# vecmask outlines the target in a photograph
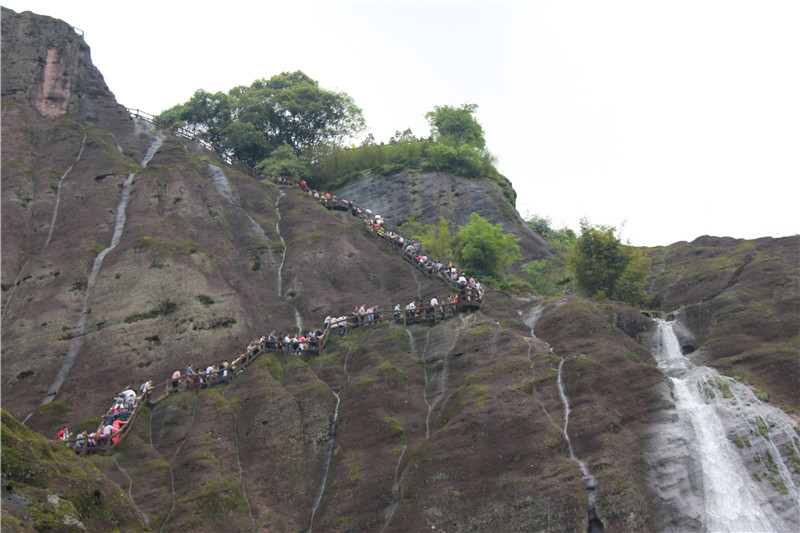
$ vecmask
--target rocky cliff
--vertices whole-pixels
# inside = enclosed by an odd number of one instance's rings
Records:
[[[467,224],[470,213],[476,212],[493,224],[503,224],[504,231],[513,233],[520,238],[520,251],[526,262],[551,255],[551,246],[523,220],[504,195],[502,189],[496,182],[486,179],[476,180],[438,173],[412,173],[402,172],[390,177],[371,175],[362,176],[359,180],[349,183],[336,192],[338,196],[349,199],[360,205],[369,205],[375,214],[381,214],[393,228],[409,220],[413,220],[425,224],[435,224],[444,216],[455,228]]]
[[[569,298],[547,301],[490,291],[483,309],[435,324],[406,326],[390,321],[332,338],[322,355],[264,354],[228,385],[174,394],[141,412],[118,454],[73,460],[91,471],[102,501],[125,500],[109,520],[94,522],[93,506],[81,507],[86,492],[74,493],[59,485],[17,497],[15,475],[32,468],[18,452],[19,440],[43,444],[3,414],[3,529],[38,530],[37,513],[49,500],[71,502],[55,520],[54,530],[80,519],[86,527],[163,531],[586,531],[591,503],[608,531],[655,531],[661,501],[647,480],[647,429],[672,409],[666,382],[649,352],[654,324],[647,315],[621,304]],[[87,46],[65,22],[3,10],[2,267],[2,407],[30,428],[52,438],[61,425],[93,430],[117,393],[152,378],[162,393],[173,370],[234,359],[249,341],[274,329],[289,331],[318,327],[327,314],[344,314],[362,303],[384,307],[447,294],[447,286],[421,275],[348,213],[327,210],[301,191],[244,175],[201,147],[129,117],[115,102],[89,61]],[[653,251],[652,305],[682,317],[685,349],[731,366],[791,412],[798,413],[797,383],[797,240],[680,243]],[[472,210],[516,233],[532,259],[550,252],[492,185],[430,174],[365,179],[338,192],[394,222],[411,217],[430,224],[443,215],[461,225]],[[730,359],[728,337],[753,319],[761,321]],[[70,471],[68,484],[84,486],[85,475]],[[25,91],[41,78],[43,90]]]

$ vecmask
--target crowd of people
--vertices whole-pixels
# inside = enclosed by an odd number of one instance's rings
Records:
[[[123,435],[138,406],[148,401],[152,390],[152,381],[147,381],[140,386],[138,395],[133,389],[128,387],[115,397],[113,403],[106,413],[101,417],[101,422],[96,430],[91,432],[87,431],[80,432],[75,435],[71,434],[66,425],[58,432],[56,439],[63,442],[77,453],[86,454],[97,453],[117,444]]]
[[[352,329],[358,327],[376,324],[383,320],[380,305],[374,305],[368,308],[364,303],[360,306],[356,306],[351,313],[335,317],[330,315],[326,316],[323,325],[326,330],[330,330],[331,334],[338,335],[344,335]]]

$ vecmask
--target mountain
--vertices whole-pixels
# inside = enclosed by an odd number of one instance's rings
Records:
[[[26,531],[76,528],[169,531],[575,531],[598,526],[595,515],[609,532],[672,529],[697,518],[675,510],[675,497],[702,499],[702,481],[677,497],[651,476],[660,462],[653,428],[677,415],[672,381],[655,365],[656,315],[675,314],[684,352],[729,374],[790,415],[798,414],[798,238],[745,240],[711,237],[646,250],[653,260],[647,313],[616,302],[592,301],[568,295],[550,300],[489,290],[482,308],[432,325],[385,322],[330,338],[322,354],[264,353],[229,384],[164,396],[172,372],[236,358],[250,341],[275,329],[288,332],[321,327],[325,316],[350,313],[355,306],[379,304],[387,312],[396,303],[447,296],[449,288],[405,263],[397,250],[368,233],[362,220],[345,211],[329,211],[302,190],[247,175],[192,141],[163,132],[119,106],[92,63],[89,48],[68,24],[46,17],[2,9],[2,285],[3,529]],[[473,210],[519,236],[526,262],[552,253],[546,243],[526,226],[495,184],[427,174],[363,178],[336,192],[396,223],[410,217],[429,223],[444,215],[460,224]],[[120,390],[153,379],[157,402],[141,411],[121,447],[113,456],[68,457],[52,438],[64,424],[74,431],[94,430]],[[797,442],[775,440],[773,453],[748,463],[784,524],[800,525],[792,498],[800,484]],[[766,424],[766,438],[755,423],[749,444],[772,443],[779,428]],[[89,486],[105,507],[85,504],[86,492],[65,489]],[[683,460],[692,480],[703,477],[688,452]],[[53,450],[45,457],[18,453],[24,447]],[[69,479],[57,484],[44,483],[54,470]],[[45,525],[36,509],[52,509],[54,514]],[[43,461],[47,465],[33,476],[20,475]]]

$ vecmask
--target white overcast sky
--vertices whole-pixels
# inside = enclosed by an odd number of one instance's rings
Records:
[[[654,246],[709,235],[749,238],[800,234],[800,1],[617,0],[492,2],[401,2],[207,1],[141,0],[134,2],[40,0],[0,0],[4,7],[60,18],[83,31],[96,65],[121,104],[155,114],[189,99],[196,90],[223,91],[286,71],[302,70],[326,89],[347,92],[363,110],[369,130],[378,141],[387,141],[395,131],[410,128],[421,137],[430,131],[423,115],[437,105],[478,104],[476,117],[484,129],[488,149],[497,156],[499,170],[515,184],[520,214],[548,216],[555,225],[578,229],[580,219],[617,227],[623,239],[635,245]]]

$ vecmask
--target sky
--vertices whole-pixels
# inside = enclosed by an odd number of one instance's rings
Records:
[[[120,104],[155,114],[188,100],[196,90],[224,91],[287,71],[302,70],[323,88],[347,93],[363,111],[369,132],[380,142],[409,127],[419,137],[431,131],[424,115],[438,105],[478,104],[475,117],[484,129],[487,147],[518,193],[517,208],[521,215],[547,217],[553,226],[579,230],[581,221],[615,227],[623,241],[638,246],[660,246],[708,235],[742,238],[779,237],[800,234],[800,25],[800,3],[796,0],[549,1],[495,2],[391,2],[229,1],[215,3],[141,0],[131,2],[40,0],[0,0],[3,7],[60,18],[83,32],[94,62]]]

